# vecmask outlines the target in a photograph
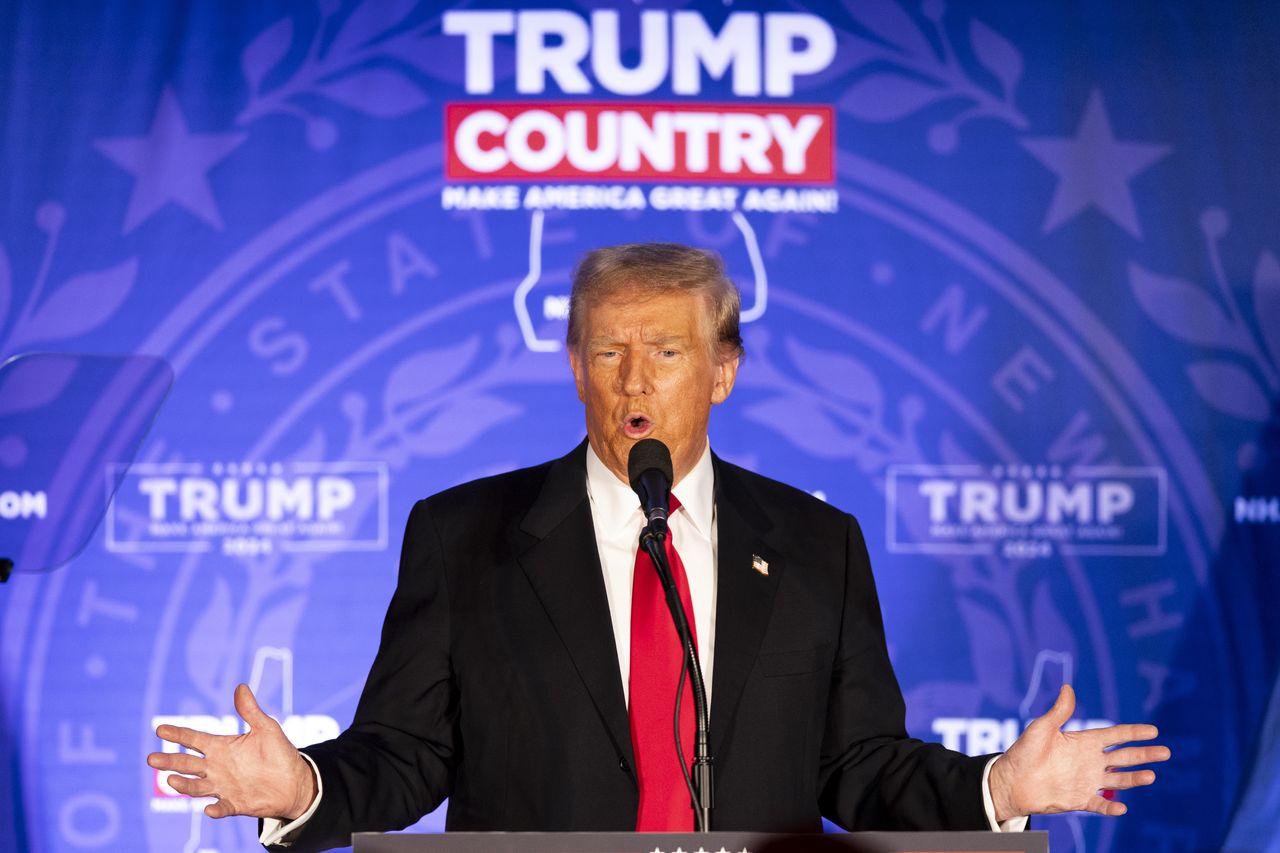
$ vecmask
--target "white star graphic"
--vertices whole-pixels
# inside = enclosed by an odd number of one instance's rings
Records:
[[[1058,183],[1043,224],[1042,233],[1047,234],[1086,209],[1094,206],[1134,237],[1141,239],[1142,233],[1128,182],[1171,152],[1171,145],[1118,141],[1114,135],[1099,91],[1095,89],[1090,96],[1073,139],[1040,137],[1020,140],[1020,144],[1045,166],[1057,175]]]
[[[247,133],[190,133],[172,87],[164,87],[149,132],[144,136],[104,138],[93,142],[96,148],[120,167],[133,175],[135,182],[121,233],[128,233],[169,202],[178,204],[217,230],[223,225],[207,176],[208,171],[246,140]]]

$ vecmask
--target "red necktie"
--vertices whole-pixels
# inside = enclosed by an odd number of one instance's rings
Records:
[[[637,831],[694,831],[694,813],[680,765],[689,768],[693,757],[695,734],[695,710],[690,676],[686,676],[680,708],[680,737],[684,756],[677,755],[674,739],[675,698],[683,659],[683,648],[672,619],[658,575],[646,550],[639,548],[635,562],[631,614],[629,697],[630,726],[640,793]],[[697,643],[687,575],[669,532],[665,544],[667,561]],[[670,499],[670,514],[674,515],[681,505],[673,494]]]

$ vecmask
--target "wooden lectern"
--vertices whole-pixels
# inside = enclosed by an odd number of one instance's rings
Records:
[[[354,853],[1048,853],[1047,833],[1038,831],[1017,833],[962,832],[868,832],[794,835],[738,832],[684,833],[479,833],[403,834],[356,833],[353,837]]]

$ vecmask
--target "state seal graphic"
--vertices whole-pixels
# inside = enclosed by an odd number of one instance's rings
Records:
[[[414,501],[451,485],[562,455],[585,431],[563,346],[572,268],[586,249],[623,242],[674,241],[717,250],[742,293],[746,354],[732,398],[712,414],[711,446],[726,459],[801,488],[857,516],[866,535],[911,735],[976,755],[1004,750],[1068,681],[1080,697],[1072,728],[1152,720],[1180,760],[1160,771],[1159,793],[1121,792],[1132,813],[1119,822],[1082,814],[1036,819],[1057,851],[1202,850],[1225,831],[1249,765],[1248,744],[1274,677],[1264,638],[1233,623],[1231,605],[1268,607],[1220,579],[1276,566],[1248,537],[1274,534],[1275,483],[1266,479],[1280,373],[1280,274],[1272,231],[1240,225],[1260,203],[1243,193],[1172,202],[1171,173],[1195,169],[1199,136],[1133,109],[1141,94],[1099,65],[1078,71],[1026,15],[956,4],[860,0],[829,4],[447,9],[417,2],[326,2],[245,12],[239,29],[212,31],[209,76],[152,72],[146,96],[75,142],[78,173],[97,195],[47,194],[6,219],[0,254],[0,357],[38,350],[135,353],[167,366],[175,381],[137,455],[98,467],[91,485],[106,514],[83,554],[53,573],[15,577],[3,591],[4,722],[18,771],[27,850],[255,850],[255,821],[210,819],[143,764],[161,722],[239,734],[231,693],[244,680],[298,746],[332,737],[351,720],[394,584],[401,526]],[[18,481],[31,440],[0,400],[0,525],[36,512],[43,483]],[[443,829],[443,808],[417,827]]]

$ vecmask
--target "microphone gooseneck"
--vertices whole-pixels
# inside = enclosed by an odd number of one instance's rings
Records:
[[[691,616],[685,612],[668,564],[665,545],[669,502],[673,473],[670,451],[660,440],[644,438],[632,447],[628,460],[628,478],[639,499],[647,521],[640,537],[640,545],[649,555],[664,591],[667,604],[684,650],[683,667],[690,672],[696,719],[695,754],[691,775],[682,762],[682,771],[689,786],[698,832],[710,832],[711,812],[714,805],[712,759],[709,748],[709,716],[705,684],[690,623]],[[676,724],[676,742],[679,747],[678,718]],[[675,701],[678,710],[682,683]]]

